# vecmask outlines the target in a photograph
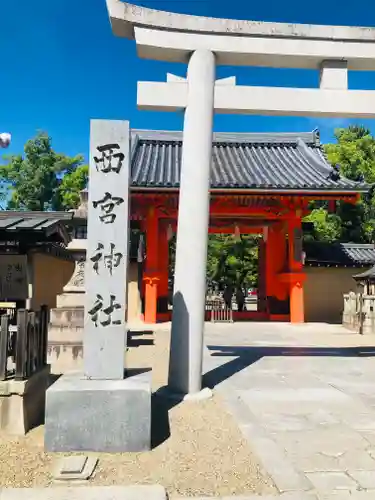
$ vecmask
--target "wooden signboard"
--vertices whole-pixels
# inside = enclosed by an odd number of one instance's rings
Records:
[[[0,301],[9,300],[24,300],[28,298],[27,262],[27,255],[1,254],[0,257]]]

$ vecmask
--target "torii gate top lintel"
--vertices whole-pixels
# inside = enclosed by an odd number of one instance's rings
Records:
[[[215,18],[174,13],[146,8],[118,0],[106,0],[109,15],[114,35],[136,40],[139,55],[146,58],[186,62],[188,53],[199,48],[209,48],[218,55],[216,64],[274,66],[287,67],[319,68],[322,60],[345,60],[348,64],[348,69],[363,70],[375,70],[375,27],[360,27],[296,24]],[[263,45],[263,53],[254,58],[257,51],[256,45],[252,50],[252,58],[239,57],[234,54],[250,55],[248,47],[249,38],[253,45],[256,38]],[[233,50],[232,43],[237,47]],[[277,54],[277,64],[274,58]]]
[[[295,24],[275,22],[266,22],[207,17],[201,16],[182,14],[152,9],[117,0],[107,0],[107,6],[111,21],[119,23],[114,29],[122,25],[122,31],[115,34],[123,37],[134,39],[134,27],[138,26],[146,28],[165,29],[187,32],[235,35],[263,36],[320,39],[343,41],[370,41],[375,42],[375,28],[369,27],[334,26],[325,25]]]

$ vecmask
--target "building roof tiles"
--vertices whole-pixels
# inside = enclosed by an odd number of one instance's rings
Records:
[[[339,170],[331,166],[326,159],[320,144],[318,133],[278,134],[213,134],[211,182],[211,190],[274,191],[301,192],[363,192],[368,190],[369,186],[362,182],[356,182],[345,178],[339,174]],[[182,149],[182,132],[150,131],[132,130],[132,189],[178,189],[180,184]]]

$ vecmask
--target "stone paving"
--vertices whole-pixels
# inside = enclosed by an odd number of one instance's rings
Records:
[[[375,499],[375,337],[355,335],[339,326],[320,324],[310,324],[298,326],[283,324],[248,323],[228,325],[206,325],[205,379],[208,385],[220,391],[226,403],[265,469],[272,477],[280,492],[288,492],[284,499],[305,498],[342,498]]]

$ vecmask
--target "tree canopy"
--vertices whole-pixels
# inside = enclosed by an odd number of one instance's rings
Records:
[[[88,166],[83,163],[83,157],[79,155],[72,157],[57,152],[53,149],[51,137],[40,131],[35,137],[26,142],[24,149],[24,154],[5,156],[4,161],[0,166],[0,180],[2,191],[2,199],[7,201],[7,209],[39,211],[50,210],[65,210],[76,207],[79,201],[79,192],[87,185],[88,171]]]
[[[314,223],[314,239],[322,241],[337,241],[363,243],[372,242],[375,222],[375,200],[374,193],[362,196],[356,205],[338,201],[335,213],[329,213],[326,204],[315,204],[311,213],[306,219]],[[330,163],[338,166],[341,174],[346,177],[355,181],[365,181],[370,184],[375,183],[375,139],[371,134],[370,130],[362,126],[350,126],[344,129],[335,130],[336,143],[328,144],[324,146],[325,153]]]
[[[252,286],[256,286],[257,282],[258,242],[258,236],[248,235],[240,235],[238,238],[233,235],[223,234],[210,234],[208,240],[206,278],[208,287],[220,286],[221,289],[230,284],[235,287]],[[169,245],[170,257],[169,261],[170,265],[169,270],[169,274],[173,277],[175,262],[176,236],[174,235]]]
[[[230,235],[210,235],[208,245],[207,274],[207,281],[222,286],[230,284],[236,287],[241,287],[245,285],[250,286],[256,285],[257,280],[258,238],[252,235],[241,235],[237,237]]]

